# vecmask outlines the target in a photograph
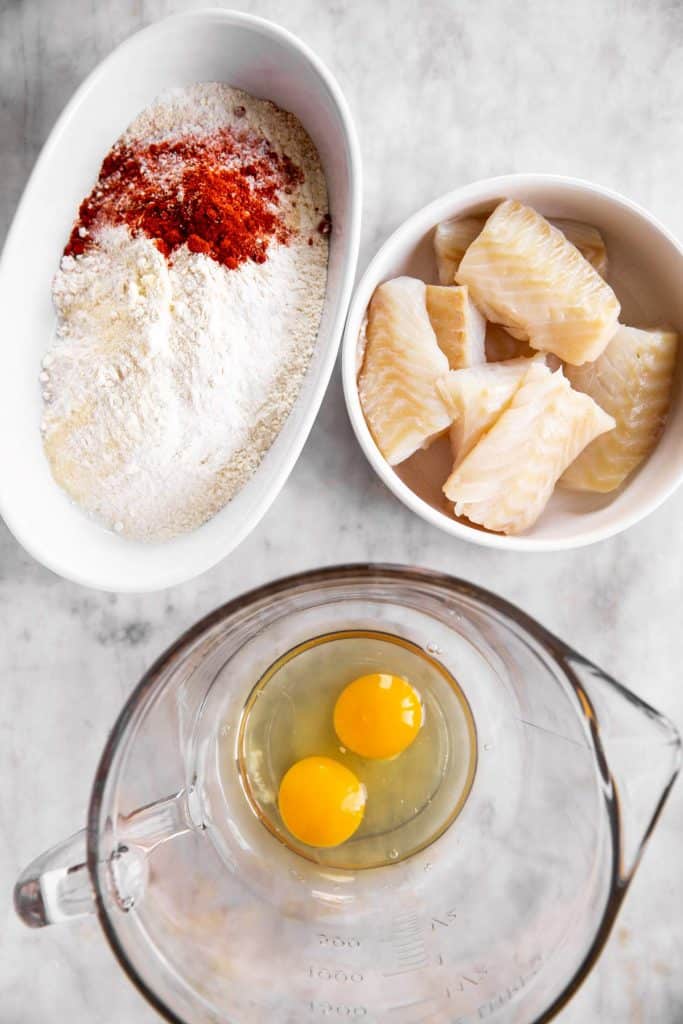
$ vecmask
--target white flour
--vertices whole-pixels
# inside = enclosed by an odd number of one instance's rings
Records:
[[[291,116],[226,86],[194,86],[144,113],[128,131],[145,135],[187,131],[188,100],[210,96],[211,128],[222,110],[224,124],[235,104],[242,105],[262,132],[305,170],[306,181],[287,202],[287,224],[296,228],[288,245],[272,241],[263,264],[248,261],[233,270],[182,245],[169,263],[146,236],[132,237],[126,227],[108,227],[98,232],[97,245],[78,256],[64,257],[52,291],[59,318],[58,339],[45,358],[41,378],[45,403],[43,423],[44,445],[56,480],[85,510],[124,535],[150,540],[165,539],[200,525],[219,510],[251,476],[291,410],[313,350],[324,296],[328,240],[315,230],[326,207],[324,179],[310,142]]]

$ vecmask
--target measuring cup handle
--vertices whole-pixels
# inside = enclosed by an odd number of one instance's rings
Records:
[[[94,899],[86,861],[86,830],[81,830],[35,859],[21,874],[14,887],[14,904],[17,914],[26,925],[36,928],[89,914],[94,911]]]
[[[40,927],[93,913],[95,906],[94,891],[87,863],[86,830],[81,830],[35,859],[21,874],[14,888],[14,905],[18,915],[29,927]],[[161,844],[196,827],[189,815],[189,805],[185,790],[150,804],[118,819],[117,828],[117,843],[103,859],[108,875],[108,890],[121,909],[130,910],[143,896],[147,884],[149,855]]]

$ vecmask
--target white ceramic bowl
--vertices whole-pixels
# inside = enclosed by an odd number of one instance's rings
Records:
[[[342,354],[342,369],[346,402],[351,422],[364,453],[382,481],[402,502],[424,519],[451,535],[482,545],[504,549],[535,551],[559,550],[589,544],[622,531],[653,511],[678,487],[683,478],[683,352],[679,356],[672,407],[666,428],[654,452],[619,490],[610,495],[586,495],[557,489],[539,521],[524,535],[512,537],[485,532],[455,519],[439,508],[438,488],[429,502],[409,488],[381,456],[364,419],[357,390],[357,339],[367,306],[378,283],[405,273],[432,283],[438,281],[432,247],[433,227],[446,218],[489,211],[501,198],[513,197],[531,205],[545,215],[577,219],[597,226],[605,236],[610,264],[609,279],[622,299],[622,321],[638,326],[668,323],[683,332],[683,247],[655,218],[634,203],[612,191],[584,181],[553,175],[518,174],[479,181],[443,196],[413,215],[386,241],[368,267],[355,292],[347,319]]]
[[[294,36],[269,22],[236,12],[208,10],[168,18],[140,32],[116,49],[83,83],[55,125],[27,185],[5,245],[0,270],[0,307],[3,311],[3,341],[0,359],[0,512],[19,542],[36,558],[60,575],[90,586],[117,591],[149,591],[169,586],[200,574],[226,556],[255,527],[280,490],[297,459],[319,409],[335,360],[356,268],[361,212],[361,177],[359,149],[352,120],[338,85],[318,58]],[[52,480],[40,439],[41,402],[38,381],[41,360],[55,327],[50,285],[79,203],[95,181],[103,157],[129,122],[165,88],[197,81],[223,81],[275,102],[299,117],[318,148],[326,173],[333,224],[326,300],[314,358],[294,409],[254,477],[220,513],[198,530],[162,544],[133,543],[99,527],[66,498]]]

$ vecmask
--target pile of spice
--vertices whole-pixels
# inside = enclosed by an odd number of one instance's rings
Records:
[[[105,158],[95,188],[82,202],[54,282],[53,296],[58,315],[57,339],[43,360],[43,443],[57,483],[89,513],[123,535],[160,541],[197,527],[217,512],[250,478],[291,411],[312,353],[324,301],[330,223],[325,182],[317,151],[298,120],[272,104],[225,85],[210,83],[170,91],[141,114]]]
[[[202,252],[232,270],[247,259],[263,263],[272,237],[285,244],[291,235],[276,211],[279,193],[291,194],[304,179],[303,171],[286,155],[279,156],[267,139],[229,127],[205,136],[189,136],[147,144],[139,141],[119,142],[105,158],[95,189],[83,202],[64,254],[79,256],[93,244],[93,237],[102,226],[125,224],[133,234],[144,233],[167,258],[184,243],[193,252]]]

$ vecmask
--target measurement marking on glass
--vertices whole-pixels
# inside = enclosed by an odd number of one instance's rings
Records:
[[[428,997],[400,1004],[396,1004],[395,1006],[389,1008],[390,1013],[405,1009],[418,1007],[433,1002],[433,997]]]
[[[398,919],[394,927],[396,931],[405,930],[414,930],[418,924],[417,915],[413,915],[408,918]]]
[[[324,933],[318,933],[319,944],[322,946],[331,946],[334,948],[356,948],[360,947],[361,943],[360,939],[353,937],[331,936]]]
[[[334,971],[328,968],[314,965],[309,965],[307,971],[308,976],[320,981],[335,981],[341,983],[350,982],[359,983],[364,980],[364,976],[362,972],[354,970],[350,970],[339,968]]]
[[[416,972],[422,969],[428,965],[428,961],[425,959],[424,961],[393,970],[394,971],[383,972],[383,977],[390,978]]]
[[[414,913],[403,913],[393,919],[390,933],[383,941],[391,944],[392,954],[396,961],[396,968],[383,972],[383,977],[390,978],[413,973],[425,968],[429,962],[425,945],[423,932],[419,922],[418,915]]]
[[[326,1016],[331,1015],[339,1016],[349,1018],[355,1018],[367,1016],[367,1008],[361,1005],[343,1004],[334,1004],[327,1001],[311,1001],[308,1005],[311,1012],[317,1012]]]
[[[399,930],[394,930],[393,934],[394,940],[406,940],[421,934],[421,930],[416,923],[416,925],[410,928],[403,928]]]
[[[565,742],[579,747],[585,749],[587,745],[585,741],[581,741],[570,738],[564,734],[556,732],[552,730],[521,718],[516,719],[522,724],[526,726],[564,741]]]
[[[454,923],[457,917],[457,912],[455,908],[446,911],[442,918],[432,917],[431,924],[432,931],[436,930],[439,927],[449,927]]]

